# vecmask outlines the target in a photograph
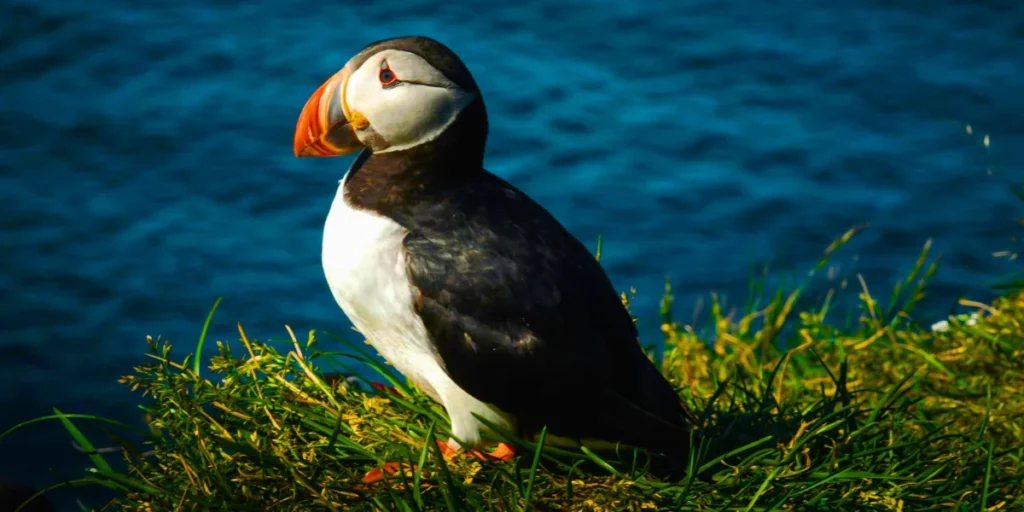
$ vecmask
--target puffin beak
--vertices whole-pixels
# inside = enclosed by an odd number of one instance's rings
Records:
[[[320,86],[307,101],[298,119],[294,136],[293,150],[296,157],[323,157],[347,155],[362,149],[363,145],[356,136],[355,129],[348,115],[344,100],[345,89],[351,72],[346,66]],[[362,127],[366,125],[361,121]]]

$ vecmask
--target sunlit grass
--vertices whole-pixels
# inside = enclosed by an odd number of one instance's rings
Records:
[[[509,463],[483,463],[466,457],[445,461],[433,441],[450,436],[445,411],[369,355],[366,345],[312,332],[275,343],[252,340],[239,325],[240,346],[219,342],[203,376],[191,355],[180,356],[166,341],[149,339],[149,360],[121,381],[147,397],[144,447],[122,442],[127,473],[118,473],[76,426],[101,421],[108,430],[130,426],[95,417],[54,412],[92,463],[88,472],[67,485],[104,485],[118,494],[107,509],[135,511],[214,510],[346,510],[357,508],[408,510],[814,510],[833,511],[1024,510],[1024,397],[1024,295],[1015,292],[988,304],[963,302],[977,317],[953,317],[941,333],[915,323],[913,313],[937,268],[927,247],[896,289],[878,293],[854,275],[845,290],[838,286],[812,307],[797,312],[805,288],[781,289],[762,304],[752,298],[743,310],[730,312],[714,297],[698,331],[673,319],[672,288],[667,285],[662,307],[665,353],[662,370],[701,420],[685,480],[665,482],[647,474],[643,454],[562,450],[501,436],[519,446],[520,458]],[[355,374],[352,363],[368,364],[397,394],[331,375]],[[409,467],[382,485],[362,485],[364,473],[389,461],[401,461]],[[836,296],[853,293],[860,301],[851,323],[846,311],[832,311]],[[813,272],[827,268],[829,257],[857,234],[853,229],[830,246]],[[0,433],[0,443],[14,441],[19,427]],[[751,297],[762,295],[756,282]]]

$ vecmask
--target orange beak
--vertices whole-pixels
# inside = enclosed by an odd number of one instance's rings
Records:
[[[358,151],[364,147],[355,134],[355,128],[350,121],[344,99],[345,90],[350,73],[347,66],[322,84],[307,101],[298,119],[294,136],[293,150],[296,157],[323,157],[347,155]]]

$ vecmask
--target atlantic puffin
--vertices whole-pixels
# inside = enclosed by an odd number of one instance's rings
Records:
[[[481,454],[485,426],[474,415],[531,439],[546,425],[549,443],[611,447],[615,442],[664,454],[686,454],[689,448],[690,416],[677,394],[641,348],[635,323],[603,269],[590,251],[544,208],[513,185],[483,168],[489,121],[481,92],[466,66],[452,50],[432,38],[413,36],[377,41],[362,49],[314,92],[299,115],[293,140],[296,157],[329,157],[359,153],[339,185],[323,230],[322,265],[332,295],[354,326],[387,362],[446,409],[453,438],[439,444],[447,453]],[[503,443],[487,455],[503,460],[514,456],[514,448]]]

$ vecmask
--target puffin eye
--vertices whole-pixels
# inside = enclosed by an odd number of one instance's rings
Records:
[[[394,85],[398,82],[398,79],[394,72],[390,69],[386,61],[382,61],[380,66],[379,75],[379,80],[382,86],[388,87]]]

